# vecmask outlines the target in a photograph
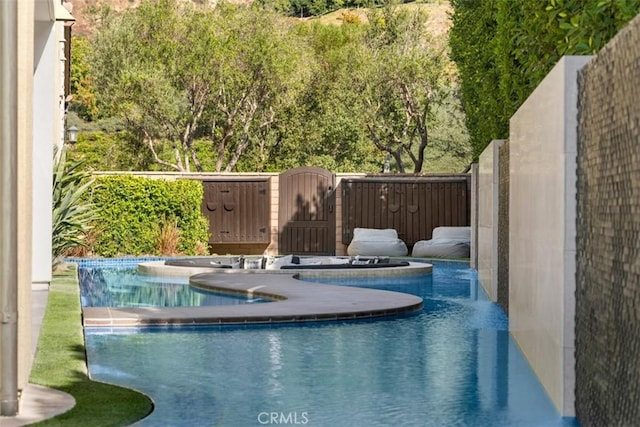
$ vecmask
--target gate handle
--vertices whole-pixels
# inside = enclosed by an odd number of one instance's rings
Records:
[[[332,200],[331,196],[332,190],[332,186],[329,186],[327,192],[327,198],[330,200]],[[330,202],[329,205],[329,213],[333,213],[333,203]]]

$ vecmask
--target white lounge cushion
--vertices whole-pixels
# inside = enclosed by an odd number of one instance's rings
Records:
[[[412,257],[437,257],[468,258],[470,255],[470,227],[436,227],[433,231],[433,238],[429,240],[422,240],[415,243],[412,252]]]
[[[381,229],[355,228],[353,234],[353,238],[347,249],[348,255],[353,256],[361,255],[364,256],[406,256],[408,253],[407,245],[398,237],[395,229]]]
[[[381,229],[359,228],[355,228],[353,232],[353,236],[352,241],[381,241],[385,242],[390,241],[396,241],[398,238],[397,231],[394,229]]]
[[[470,242],[471,231],[471,227],[437,227],[433,229],[432,236],[432,240],[439,239],[448,239],[467,242]]]

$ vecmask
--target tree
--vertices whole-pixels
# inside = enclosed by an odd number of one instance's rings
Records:
[[[312,57],[307,59],[305,67],[307,74],[303,90],[297,92],[297,97],[282,114],[288,119],[282,119],[278,128],[278,140],[272,155],[272,160],[280,170],[301,165],[313,165],[336,171],[349,171],[380,172],[383,160],[378,150],[369,141],[363,119],[363,110],[359,101],[360,95],[358,88],[353,85],[354,61],[352,60],[359,52],[366,26],[356,22],[341,25],[303,24],[296,29],[299,37],[308,39],[308,49]],[[301,141],[305,149],[300,149]]]
[[[70,89],[71,97],[69,109],[76,112],[81,117],[85,120],[91,121],[97,119],[99,114],[99,110],[96,95],[93,89],[90,76],[90,68],[88,60],[90,53],[90,42],[86,37],[80,36],[73,36],[71,44],[70,81]]]
[[[365,108],[365,124],[371,139],[377,148],[393,158],[399,172],[404,173],[407,160],[411,164],[414,173],[422,172],[425,165],[425,152],[430,143],[430,130],[436,123],[436,107],[450,103],[454,93],[452,83],[454,79],[453,67],[448,61],[444,44],[432,39],[425,28],[426,15],[419,11],[414,13],[386,6],[381,11],[372,13],[369,18],[370,27],[366,45],[357,59],[360,72],[357,78],[362,102]]]
[[[241,157],[251,148],[258,151],[258,162],[263,163],[266,156],[268,136],[277,118],[277,112],[293,99],[289,96],[300,88],[304,81],[302,69],[296,64],[303,59],[306,46],[300,44],[303,40],[293,37],[287,22],[265,10],[257,8],[240,8],[232,6],[222,6],[219,10],[217,25],[222,40],[216,84],[216,89],[209,112],[210,136],[213,150],[217,153],[215,170],[229,172],[235,169]]]
[[[275,171],[307,164],[340,171],[381,171],[386,152],[394,155],[400,172],[408,161],[415,171],[423,171],[428,147],[443,148],[464,145],[465,134],[438,131],[449,120],[443,110],[456,109],[455,87],[450,82],[455,77],[446,56],[446,45],[427,36],[424,16],[385,10],[372,16],[373,23],[362,23],[359,19],[344,19],[342,26],[316,24],[281,17],[255,3],[251,7],[222,4],[196,6],[174,0],[147,1],[119,16],[101,10],[99,30],[92,42],[91,77],[104,110],[124,120],[128,133],[142,143],[156,164],[170,170]],[[453,139],[434,146],[433,135]],[[131,152],[141,145],[130,141]]]
[[[123,118],[128,130],[143,140],[157,163],[174,170],[191,171],[191,164],[200,172],[202,167],[194,143],[197,137],[209,138],[216,154],[215,171],[232,171],[242,156],[273,122],[274,110],[289,88],[297,86],[289,82],[298,75],[286,72],[296,68],[286,40],[286,26],[276,24],[276,15],[252,8],[222,5],[214,9],[207,6],[196,6],[171,0],[161,0],[154,2],[143,2],[140,7],[128,10],[120,16],[107,15],[93,41],[92,72],[100,98],[109,106],[111,112]],[[172,159],[164,158],[160,154],[162,143],[171,145]]]

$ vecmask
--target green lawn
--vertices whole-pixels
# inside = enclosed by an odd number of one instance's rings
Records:
[[[76,399],[76,406],[69,411],[54,418],[35,424],[39,426],[123,426],[131,424],[149,414],[153,406],[151,400],[146,396],[130,389],[90,380],[87,375],[76,266],[71,266],[67,271],[55,275],[50,289],[48,304],[42,327],[35,359],[31,374],[30,382],[57,389],[71,394]]]

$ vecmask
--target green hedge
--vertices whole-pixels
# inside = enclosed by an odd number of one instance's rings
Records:
[[[92,201],[99,219],[94,223],[92,250],[95,255],[108,257],[122,255],[139,255],[154,254],[161,255],[158,250],[158,240],[163,226],[175,224],[179,230],[180,236],[177,247],[178,252],[185,255],[201,255],[208,242],[208,222],[201,213],[203,193],[202,184],[198,181],[187,180],[165,181],[123,175],[98,177],[92,190]]]
[[[476,158],[492,140],[508,138],[509,119],[563,55],[589,55],[597,53],[619,30],[640,11],[640,0],[451,0],[453,25],[450,32],[451,56],[459,68],[463,104],[466,115],[466,123]]]

